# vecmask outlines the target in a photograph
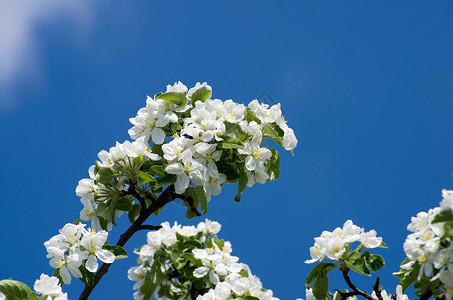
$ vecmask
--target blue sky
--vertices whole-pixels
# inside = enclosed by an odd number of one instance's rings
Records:
[[[213,88],[213,97],[247,104],[265,91],[275,102],[281,102],[285,117],[299,139],[294,158],[287,152],[282,154],[281,175],[278,181],[246,189],[241,205],[233,201],[236,187],[229,187],[211,200],[205,217],[223,224],[220,236],[232,242],[234,252],[282,300],[305,296],[304,280],[311,267],[303,263],[309,256],[309,248],[323,230],[332,230],[348,219],[367,230],[374,228],[390,248],[379,252],[386,258],[386,266],[378,273],[385,288],[393,292],[397,282],[391,275],[405,256],[402,247],[411,215],[438,205],[442,188],[453,189],[453,35],[452,2],[338,1],[229,1],[225,3],[206,1],[185,2],[181,1],[71,1],[41,0],[33,2],[0,0],[0,71],[1,181],[0,278],[13,278],[32,285],[41,273],[52,274],[43,244],[66,223],[78,219],[82,206],[74,191],[78,181],[85,177],[98,152],[128,138],[129,120],[145,103],[146,96],[165,90],[167,84],[181,81],[189,87],[206,80]],[[115,263],[92,295],[92,299],[132,299],[132,283],[127,278],[126,270],[137,262],[132,250],[145,243],[145,232],[128,242],[129,258]],[[171,203],[160,216],[148,221],[156,225],[165,220],[193,224],[205,219],[185,221],[183,208]],[[75,300],[82,290],[82,284],[75,281],[64,289]],[[333,289],[345,287],[341,280],[332,280]],[[109,240],[116,241],[121,229],[116,227]],[[371,290],[367,280],[361,282],[361,289]],[[124,216],[119,225],[126,226],[128,221]]]

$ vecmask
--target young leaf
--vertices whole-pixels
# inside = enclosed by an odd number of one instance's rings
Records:
[[[7,299],[16,300],[28,299],[28,295],[32,292],[31,290],[26,284],[19,281],[14,280],[10,279],[0,280],[0,291],[5,295]]]
[[[191,103],[195,103],[196,101],[200,101],[204,102],[205,100],[210,98],[213,92],[206,87],[202,87],[194,92],[191,97]]]
[[[141,205],[139,204],[134,204],[131,209],[130,209],[128,213],[128,217],[131,223],[134,223],[140,213],[141,209]]]
[[[385,262],[383,258],[379,255],[375,254],[371,254],[366,260],[366,265],[374,272],[380,269],[384,266]]]
[[[163,177],[159,178],[157,181],[157,187],[161,187],[170,185],[176,182],[177,176],[172,174],[168,174]]]
[[[116,175],[115,174],[111,168],[103,167],[99,167],[96,174],[96,181],[103,184],[109,184]]]
[[[431,223],[448,222],[453,222],[453,215],[452,210],[448,209],[449,210],[444,210],[439,213],[436,215]]]
[[[315,265],[306,278],[306,286],[309,287],[322,271],[327,270],[327,272],[337,267],[337,265],[333,263],[330,263],[326,262],[324,263],[319,263]]]
[[[324,269],[323,271],[319,273],[314,284],[313,283],[312,291],[314,296],[318,299],[323,299],[327,297],[329,282],[327,274]]]
[[[345,262],[348,267],[355,272],[364,275],[371,276],[371,272],[370,271],[366,265],[365,259],[362,257],[359,258],[354,261],[355,262],[345,261]]]
[[[124,211],[128,211],[132,208],[133,204],[132,200],[128,198],[121,198],[116,201],[115,200],[114,208],[118,210]]]
[[[399,283],[399,285],[401,285],[403,293],[411,284],[417,281],[417,279],[419,272],[420,268],[420,264],[417,262],[416,261],[412,267],[412,270],[406,275],[403,278]]]
[[[246,108],[245,113],[245,117],[246,121],[250,123],[250,122],[254,121],[259,124],[261,124],[261,122],[254,114],[249,108]]]
[[[271,153],[272,151],[272,155],[269,159],[267,163],[268,163],[268,168],[267,172],[269,176],[269,179],[267,180],[271,181],[275,180],[279,177],[280,173],[280,159],[278,151],[274,149],[270,149]]]
[[[194,205],[197,210],[198,208],[198,204],[201,204],[201,214],[205,214],[207,210],[207,201],[205,193],[203,187],[199,186],[195,187],[190,187],[186,190],[185,194],[191,197],[194,201]]]
[[[239,140],[234,138],[226,137],[228,136],[223,136],[224,140],[220,142],[217,143],[217,147],[221,149],[233,149],[242,148],[244,147],[243,143]]]
[[[182,106],[187,104],[187,99],[184,93],[174,92],[167,92],[169,93],[164,93],[157,96],[155,100],[160,99],[165,100],[169,102],[171,102],[177,105],[178,106]]]
[[[236,195],[234,199],[235,201],[240,203],[241,199],[241,195],[242,193],[245,189],[247,185],[248,179],[248,177],[245,171],[241,171],[241,172],[239,175],[238,190]]]
[[[142,171],[138,171],[138,177],[139,175],[138,183],[141,184],[145,184],[149,182],[156,182],[157,180],[151,175]]]
[[[112,245],[104,245],[103,248],[111,252],[115,255],[115,259],[120,259],[127,258],[128,256],[128,254],[126,250],[120,246]]]
[[[150,167],[148,172],[151,174],[156,175],[160,177],[162,177],[166,175],[166,173],[162,171],[162,166],[158,165],[154,165]]]
[[[271,123],[267,123],[263,125],[262,129],[265,136],[266,137],[272,138],[277,144],[281,145],[281,144],[284,134],[283,130],[276,124],[275,123],[269,124]]]
[[[91,272],[87,270],[86,269],[83,265],[79,267],[80,272],[82,273],[82,278],[79,279],[85,284],[89,286],[92,286],[94,283],[94,273]]]

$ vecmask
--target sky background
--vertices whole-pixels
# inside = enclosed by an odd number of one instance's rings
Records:
[[[366,230],[375,229],[390,248],[378,251],[386,260],[386,265],[378,274],[385,289],[393,293],[398,281],[392,275],[404,258],[403,246],[411,216],[439,205],[442,188],[453,189],[453,3],[448,1],[227,1],[118,1],[0,0],[0,158],[1,162],[0,279],[11,277],[32,286],[41,273],[52,274],[43,244],[67,223],[77,219],[83,206],[75,194],[76,182],[88,176],[87,169],[97,158],[97,153],[129,138],[126,131],[132,126],[128,121],[145,103],[146,96],[165,91],[166,85],[180,80],[189,87],[206,80],[213,88],[213,97],[247,104],[267,91],[266,102],[281,102],[287,124],[293,128],[299,141],[294,158],[289,152],[281,151],[281,176],[277,181],[247,188],[240,204],[233,202],[236,186],[224,187],[222,194],[211,199],[206,216],[188,221],[184,217],[185,210],[176,204],[169,204],[158,217],[152,217],[147,223],[157,225],[164,221],[195,224],[207,218],[220,222],[223,226],[219,236],[232,242],[234,255],[239,256],[274,294],[282,300],[305,297],[304,280],[312,266],[304,264],[315,238],[324,230],[331,231],[349,219]],[[146,234],[142,231],[127,243],[130,258],[116,262],[92,294],[92,299],[132,299],[132,282],[127,279],[127,269],[137,264],[133,249],[146,243]],[[75,279],[72,284],[64,287],[71,299],[77,299],[84,286]],[[125,215],[108,238],[113,244],[129,221]],[[341,280],[331,279],[331,288],[345,288]],[[360,288],[371,292],[371,281],[360,281]],[[339,271],[331,274],[339,278]]]

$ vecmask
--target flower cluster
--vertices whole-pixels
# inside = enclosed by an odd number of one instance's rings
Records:
[[[86,224],[74,224],[68,223],[61,229],[59,234],[54,236],[49,240],[44,243],[48,253],[47,258],[50,258],[49,264],[56,269],[57,273],[65,284],[71,284],[71,274],[77,278],[85,278],[87,272],[93,273],[97,271],[98,267],[98,259],[106,263],[112,263],[115,259],[115,255],[111,252],[103,248],[107,240],[108,233],[104,231],[97,232],[93,230],[84,228]]]
[[[247,107],[229,100],[194,98],[200,92],[210,96],[212,91],[211,87],[205,83],[197,85],[188,91],[186,86],[179,82],[172,86],[168,85],[166,94],[158,94],[154,99],[148,97],[146,107],[139,110],[136,117],[129,119],[134,126],[128,131],[132,139],[145,138],[159,145],[165,143],[165,133],[170,133],[174,135],[171,141],[161,147],[168,164],[164,171],[177,176],[175,187],[177,193],[182,194],[192,183],[197,186],[202,186],[208,199],[213,195],[219,194],[222,186],[228,178],[227,174],[219,172],[218,165],[224,149],[237,149],[236,153],[245,159],[245,168],[248,179],[247,183],[250,187],[256,182],[264,183],[269,178],[267,161],[272,157],[271,151],[261,146],[264,137],[276,138],[287,151],[296,148],[297,140],[292,129],[288,127],[282,115],[279,104],[270,107],[266,104],[259,104],[257,100],[252,101]],[[177,101],[168,101],[169,97],[164,95],[179,96]]]
[[[312,259],[304,262],[308,263],[312,263],[323,260],[325,258],[337,261],[344,257],[345,252],[347,255],[351,244],[354,242],[360,242],[359,249],[370,249],[383,246],[382,238],[377,236],[375,229],[365,233],[364,229],[353,224],[351,220],[349,220],[344,223],[343,228],[337,227],[333,232],[323,231],[320,237],[315,238],[315,242],[314,246],[310,248],[310,252]]]
[[[111,230],[114,219],[112,216],[100,219],[99,203],[115,202],[119,200],[121,191],[125,191],[129,188],[128,180],[133,179],[140,165],[147,161],[156,161],[162,158],[160,156],[152,152],[145,140],[144,136],[133,142],[127,141],[120,143],[117,142],[115,146],[110,148],[109,151],[102,150],[97,154],[100,160],[97,164],[90,167],[88,172],[90,177],[80,180],[76,190],[77,196],[81,197],[81,201],[84,207],[80,213],[80,218],[85,221],[91,221],[91,227],[96,230],[100,230],[104,228]],[[119,216],[125,211],[117,208],[116,215]],[[101,219],[105,222],[104,226],[101,226]]]
[[[62,289],[59,283],[59,279],[53,276],[51,277],[45,274],[41,274],[40,278],[34,282],[34,290],[43,296],[47,300],[68,300],[67,293],[62,293]]]
[[[385,300],[409,300],[408,296],[407,295],[403,293],[402,287],[401,285],[397,285],[396,292],[394,295],[389,294],[385,291],[387,290],[381,290],[381,294],[380,292],[381,297],[379,299],[374,290],[371,296],[375,299],[378,300],[380,299]]]
[[[177,194],[192,198],[194,206],[189,207],[188,203],[184,202],[188,208],[188,217],[192,208],[201,205],[203,214],[212,195],[218,195],[225,183],[238,183],[238,192],[234,200],[240,201],[240,197],[246,186],[253,186],[256,182],[261,183],[279,178],[280,160],[278,151],[267,146],[266,140],[272,140],[285,149],[291,151],[297,146],[297,140],[293,131],[287,124],[282,115],[280,104],[270,106],[253,100],[247,106],[228,100],[211,99],[212,88],[205,83],[198,83],[190,90],[179,81],[172,86],[168,84],[166,92],[147,98],[146,105],[138,111],[136,117],[129,119],[134,126],[128,131],[133,142],[118,143],[108,151],[103,150],[98,153],[99,161],[89,169],[89,177],[79,181],[76,191],[84,207],[80,213],[81,220],[91,221],[91,226],[96,230],[110,230],[116,223],[115,218],[127,211],[131,222],[135,220],[142,206],[149,205],[151,198],[156,199],[166,186],[174,186],[174,190]],[[136,203],[136,189],[147,195],[148,202]]]
[[[443,199],[439,207],[428,210],[428,212],[421,212],[411,219],[411,223],[406,228],[413,233],[408,235],[404,244],[404,250],[407,257],[402,263],[400,272],[393,274],[411,285],[415,280],[431,284],[430,289],[434,292],[441,282],[446,287],[447,299],[453,298],[453,246],[451,242],[453,237],[453,191],[443,190],[442,193]],[[419,285],[421,295],[428,288],[423,285]]]
[[[232,248],[229,242],[218,239],[216,235],[221,227],[219,223],[207,220],[195,226],[181,226],[176,223],[171,228],[168,222],[162,223],[161,228],[155,232],[149,232],[147,236],[147,244],[135,251],[139,256],[139,266],[134,267],[129,270],[129,279],[136,281],[133,288],[137,290],[134,294],[134,299],[149,299],[153,296],[158,299],[186,299],[190,295],[191,299],[206,300],[249,299],[245,297],[256,297],[252,299],[277,300],[273,296],[271,290],[264,290],[258,277],[253,275],[246,264],[238,263],[238,258],[231,255]]]
[[[59,278],[53,276],[51,277],[45,274],[41,274],[40,278],[35,281],[34,286],[34,292],[28,286],[21,282],[10,279],[7,279],[0,281],[0,300],[15,299],[26,299],[35,300],[39,299],[52,300],[68,300],[67,293],[62,293],[62,288],[59,281]]]

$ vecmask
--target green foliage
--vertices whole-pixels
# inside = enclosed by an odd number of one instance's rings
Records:
[[[204,102],[205,100],[210,98],[212,94],[212,91],[205,87],[202,87],[194,92],[191,97],[191,102],[194,103],[197,101],[201,101]]]
[[[150,182],[154,182],[153,183],[157,181],[152,175],[142,171],[138,171],[139,180],[138,181],[139,184],[145,184]]]
[[[115,255],[115,259],[123,259],[128,257],[128,254],[126,250],[120,246],[114,245],[104,245],[103,248],[111,252]]]
[[[269,149],[272,153],[272,155],[270,159],[268,161],[268,168],[267,173],[269,176],[269,177],[268,181],[272,181],[277,179],[279,177],[280,173],[280,157],[278,151],[274,149]]]
[[[163,93],[156,95],[155,100],[160,99],[165,100],[169,102],[173,103],[178,106],[182,106],[187,104],[187,99],[184,93],[174,92],[166,92],[168,93]]]
[[[238,190],[238,191],[234,199],[236,202],[240,202],[241,200],[241,195],[242,193],[245,189],[247,185],[248,179],[246,172],[243,170],[242,170],[239,175]]]
[[[202,186],[193,187],[191,186],[185,191],[184,195],[190,197],[193,201],[193,206],[198,210],[200,205],[201,207],[201,214],[205,214],[207,210],[207,201],[205,193]],[[195,217],[196,217],[196,215],[192,210],[189,205],[188,201],[183,201],[184,205],[187,207],[186,216],[189,219]]]
[[[10,279],[0,280],[0,291],[6,296],[8,300],[36,299],[36,293],[32,292],[30,288],[25,284],[19,281],[14,280]]]

